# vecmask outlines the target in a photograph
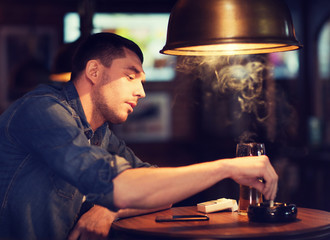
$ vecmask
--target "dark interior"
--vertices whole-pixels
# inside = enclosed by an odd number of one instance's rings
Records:
[[[299,68],[296,76],[287,78],[285,75],[277,79],[273,78],[266,68],[263,73],[262,94],[259,100],[266,104],[257,109],[258,117],[250,113],[236,114],[240,104],[237,100],[239,93],[232,90],[225,91],[220,94],[214,93],[214,74],[204,65],[199,62],[198,66],[193,65],[193,71],[184,71],[187,65],[184,58],[177,58],[177,64],[183,68],[176,72],[175,78],[170,82],[146,82],[145,89],[147,94],[163,92],[170,96],[169,112],[170,130],[168,138],[159,140],[128,140],[127,143],[142,160],[161,166],[178,166],[235,156],[235,148],[243,133],[252,133],[251,140],[265,143],[267,153],[275,167],[279,176],[279,189],[276,201],[294,203],[299,207],[313,208],[330,211],[330,82],[330,75],[320,74],[319,38],[322,32],[330,21],[330,5],[328,0],[285,0],[292,14],[298,40],[303,44],[303,48],[298,50]],[[54,54],[63,45],[63,18],[66,13],[81,11],[81,34],[89,34],[91,27],[90,19],[94,12],[115,13],[169,13],[177,0],[97,0],[93,1],[81,0],[0,0],[0,64],[6,68],[7,74],[0,73],[0,97],[2,110],[25,91],[48,78],[51,68]],[[37,32],[39,28],[50,29],[53,34],[48,35],[53,45],[51,55],[43,57],[47,61],[39,62],[36,58],[20,59],[20,63],[24,63],[25,68],[20,68],[21,72],[17,71],[17,64],[6,52],[10,45],[10,38],[4,38],[10,29],[18,29],[25,31]],[[227,179],[212,187],[175,205],[194,205],[200,202],[224,197],[238,199],[238,184]],[[266,56],[257,56],[255,61],[267,64],[270,59]],[[227,66],[219,58],[217,68],[221,69]],[[329,58],[330,52],[329,47],[324,49],[325,55]],[[38,52],[31,52],[30,57],[38,56]],[[203,69],[205,75],[200,75],[197,69]],[[23,53],[17,51],[18,56]],[[234,57],[229,61],[236,61]]]

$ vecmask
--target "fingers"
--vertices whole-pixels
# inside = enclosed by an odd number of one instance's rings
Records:
[[[244,173],[243,176],[236,179],[241,184],[251,186],[255,188],[262,193],[264,197],[268,200],[274,200],[276,196],[277,191],[278,177],[267,156],[262,156],[254,157],[250,157],[244,161],[244,166],[241,162],[240,166]]]
[[[262,192],[264,196],[267,200],[274,200],[276,196],[278,183],[278,177],[274,169],[270,163],[268,158],[267,158],[264,175],[263,177],[264,179],[264,188]]]
[[[107,236],[104,236],[90,232],[85,231],[81,231],[77,228],[75,228],[70,234],[68,238],[68,240],[91,240],[95,239],[100,240],[104,240],[108,239]]]
[[[68,238],[68,240],[78,240],[80,235],[80,231],[75,227],[71,232]]]
[[[276,196],[277,190],[277,185],[278,177],[267,156],[263,155],[261,156],[253,156],[241,157],[229,160],[230,177],[235,181],[240,184],[253,187],[262,193],[266,199],[270,200],[274,200]],[[264,181],[260,181],[261,178]]]

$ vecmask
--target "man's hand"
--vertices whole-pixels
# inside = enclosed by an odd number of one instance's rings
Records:
[[[253,187],[260,191],[264,195],[266,199],[273,200],[275,199],[277,191],[278,177],[267,156],[262,156],[240,157],[232,159],[227,160],[228,165],[231,172],[230,177],[238,183],[244,185]]]
[[[112,223],[117,217],[117,213],[113,212],[106,208],[96,205],[87,212],[83,214],[70,234],[67,240],[75,240],[80,239],[78,240],[104,239],[108,239],[108,237]]]

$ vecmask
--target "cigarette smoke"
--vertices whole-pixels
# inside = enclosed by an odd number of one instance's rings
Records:
[[[193,74],[209,86],[209,91],[204,92],[205,95],[215,94],[219,96],[226,96],[234,99],[236,103],[234,107],[231,107],[234,121],[244,118],[247,116],[253,116],[254,126],[258,123],[266,127],[268,138],[274,138],[274,123],[272,128],[271,126],[273,122],[272,113],[274,110],[274,102],[271,96],[274,96],[274,87],[269,79],[271,79],[272,68],[267,63],[267,58],[263,55],[251,55],[235,56],[192,57],[183,57],[178,59],[177,70],[183,72]],[[246,126],[239,134],[238,141],[242,142],[251,141],[257,137],[257,130]],[[250,117],[247,119],[253,119]]]
[[[218,91],[223,94],[228,91],[233,91],[237,94],[237,99],[240,105],[240,112],[237,112],[237,117],[240,117],[241,113],[253,113],[260,122],[264,121],[267,117],[267,106],[266,102],[262,99],[263,91],[263,73],[265,68],[263,64],[259,62],[249,62],[245,65],[241,65],[237,64],[230,66],[226,66],[219,70],[220,71],[215,71],[216,79],[218,80],[213,83],[214,91]]]

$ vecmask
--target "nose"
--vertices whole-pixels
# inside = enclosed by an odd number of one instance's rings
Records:
[[[144,88],[142,83],[141,81],[138,85],[138,86],[136,90],[135,95],[139,97],[140,98],[144,98],[146,96]]]

